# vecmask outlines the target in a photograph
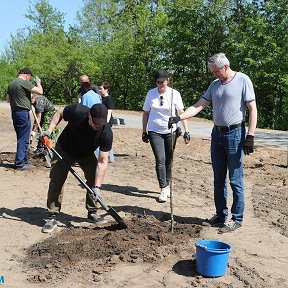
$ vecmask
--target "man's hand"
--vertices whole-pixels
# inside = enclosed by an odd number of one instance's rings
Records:
[[[42,138],[46,136],[49,138],[51,136],[51,132],[47,130],[43,131],[40,132],[40,137],[42,137]]]
[[[178,122],[182,119],[178,116],[174,116],[176,117],[170,117],[168,123],[168,129],[171,129],[173,124],[179,123]]]
[[[149,143],[149,137],[147,132],[143,132],[142,135],[142,141],[146,143]]]
[[[188,144],[190,141],[190,133],[189,132],[185,132],[183,136],[185,144]]]
[[[41,79],[37,76],[35,76],[35,80],[36,84],[41,84]]]
[[[92,198],[96,201],[101,197],[100,188],[98,187],[93,187],[92,189],[93,193]]]
[[[245,140],[244,143],[243,147],[244,153],[245,155],[249,155],[249,154],[254,152],[254,136],[250,135],[247,135]]]

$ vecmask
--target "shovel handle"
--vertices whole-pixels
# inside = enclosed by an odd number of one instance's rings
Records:
[[[34,110],[33,107],[31,109],[36,123],[40,132],[42,132],[42,128],[38,120]]]
[[[76,178],[88,191],[91,195],[94,195],[93,190],[84,182],[80,176],[63,158],[53,147],[50,140],[47,136],[43,136],[43,141],[46,147],[50,149],[56,157],[60,160],[62,160],[69,170]],[[121,217],[113,208],[108,206],[102,199],[100,196],[97,200],[100,204],[118,223],[121,227],[126,229],[127,225]]]

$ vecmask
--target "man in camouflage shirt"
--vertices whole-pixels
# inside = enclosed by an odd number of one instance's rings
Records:
[[[45,96],[32,94],[31,103],[34,106],[35,110],[36,117],[42,129],[44,130],[48,129],[51,120],[56,111],[56,109],[54,106]],[[38,136],[38,141],[37,148],[35,152],[36,155],[39,156],[43,155],[44,151],[44,144],[39,134]],[[31,138],[33,138],[39,130],[36,121],[34,121],[34,123],[31,134]],[[56,139],[57,135],[59,134],[60,130],[57,126],[53,131],[50,137],[50,139]]]

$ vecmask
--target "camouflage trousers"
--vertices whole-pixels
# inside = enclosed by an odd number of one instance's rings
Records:
[[[56,111],[57,110],[53,110],[42,114],[40,125],[43,131],[47,130],[52,119]],[[55,127],[49,138],[55,141],[59,135],[60,131],[60,128],[56,127]],[[37,149],[45,148],[39,132],[38,135],[38,140]]]

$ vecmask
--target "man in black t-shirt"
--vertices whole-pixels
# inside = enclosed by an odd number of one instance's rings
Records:
[[[113,119],[112,112],[115,107],[114,108],[114,103],[112,98],[109,94],[110,84],[109,82],[102,82],[99,86],[99,91],[101,95],[102,99],[102,103],[106,106],[108,110],[107,121],[112,128],[113,125]],[[115,159],[113,150],[112,148],[109,152],[109,156],[108,161],[109,163],[113,163]]]
[[[108,154],[111,149],[113,140],[113,134],[110,126],[107,122],[107,109],[105,105],[101,104],[96,104],[89,108],[80,104],[72,104],[58,110],[51,121],[48,130],[41,132],[42,136],[50,136],[53,130],[60,122],[63,118],[68,123],[58,138],[55,148],[69,166],[73,165],[77,162],[84,173],[87,185],[91,187],[96,197],[100,195],[100,188],[107,170],[108,164]],[[47,202],[49,217],[42,229],[43,233],[51,233],[57,225],[56,219],[56,215],[60,213],[63,194],[63,187],[68,175],[69,169],[63,162],[63,161],[53,157],[52,161],[52,165],[50,173],[50,179]],[[86,196],[86,208],[88,211],[88,218],[96,223],[102,220],[101,217],[96,214],[97,206],[88,190]],[[93,152],[99,147],[100,149],[98,160]]]

